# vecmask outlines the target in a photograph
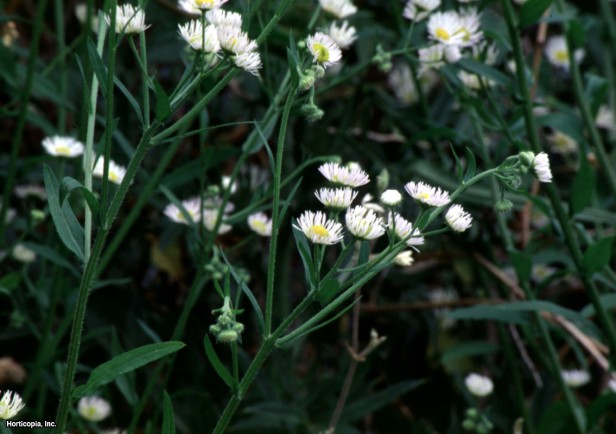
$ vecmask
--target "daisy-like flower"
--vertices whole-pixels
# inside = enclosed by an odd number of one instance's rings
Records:
[[[194,50],[209,53],[215,53],[221,50],[221,46],[219,42],[217,29],[212,25],[207,25],[204,30],[201,20],[193,20],[183,25],[179,25],[179,34]]]
[[[228,26],[217,27],[219,41],[221,46],[225,51],[234,53],[234,54],[238,55],[252,52],[258,49],[256,42],[251,40],[246,33],[241,30],[240,28],[227,25]]]
[[[573,388],[577,388],[586,385],[590,380],[590,375],[587,371],[579,369],[575,369],[571,370],[562,370],[561,373],[563,379],[566,385]]]
[[[479,43],[483,38],[483,33],[481,30],[480,15],[476,8],[469,8],[459,15],[460,21],[460,29],[457,31],[463,34],[461,46],[465,47],[471,47]]]
[[[487,65],[494,65],[497,63],[498,57],[499,52],[497,46],[493,43],[489,44],[484,41],[472,47],[472,55],[474,59]],[[514,61],[513,66],[515,68],[515,63]],[[515,69],[513,71],[515,74]]]
[[[187,12],[195,15],[200,14],[206,11],[220,8],[220,7],[229,0],[180,0],[180,7]]]
[[[150,26],[145,24],[145,15],[144,11],[138,8],[134,8],[132,5],[126,4],[127,5],[117,6],[116,11],[115,32],[120,34],[121,33],[130,34],[143,32]],[[105,14],[105,20],[109,26],[111,22],[111,16]]]
[[[388,227],[393,228],[396,236],[400,239],[406,239],[406,245],[411,246],[421,245],[425,243],[425,238],[421,234],[419,230],[413,227],[413,224],[404,218],[400,214],[395,213],[392,220],[390,213],[388,224]]]
[[[559,131],[555,131],[553,134],[547,137],[548,142],[551,144],[550,151],[561,154],[569,154],[577,152],[578,148],[578,145],[575,139],[570,136]]]
[[[598,110],[595,122],[597,127],[613,131],[616,130],[616,117],[613,112],[609,108],[609,107],[605,105],[601,105]]]
[[[201,217],[201,200],[197,197],[182,201],[182,205],[186,212],[189,216],[192,222],[196,222],[200,221]],[[179,207],[174,204],[168,204],[163,213],[170,219],[175,222],[188,225],[189,222],[184,215]]]
[[[271,236],[272,230],[272,220],[268,218],[266,214],[262,212],[258,212],[250,215],[247,220],[248,226],[256,233],[261,236],[266,237]]]
[[[253,75],[257,76],[259,73],[259,71],[262,67],[262,63],[260,55],[258,52],[251,52],[239,54],[233,57],[233,61],[235,65],[239,68],[243,69]]]
[[[206,20],[217,27],[221,27],[226,26],[240,28],[242,27],[242,18],[241,14],[234,12],[229,11],[225,11],[221,9],[216,9],[206,12]]]
[[[391,207],[396,206],[400,204],[402,200],[402,195],[398,190],[392,189],[388,189],[381,194],[381,202],[385,205]]]
[[[356,13],[357,9],[350,0],[319,0],[321,8],[330,13],[334,15],[340,19],[347,17]]]
[[[48,154],[61,157],[76,157],[82,155],[84,151],[84,146],[82,143],[71,137],[54,136],[50,137],[46,137],[43,141],[42,144]]]
[[[355,167],[351,168],[342,166],[336,163],[325,163],[319,167],[319,170],[324,177],[334,184],[351,187],[358,187],[367,184],[370,180],[368,174],[359,167]]]
[[[211,232],[213,231],[218,221],[218,216],[219,212],[218,209],[205,209],[203,212],[203,224],[206,229]],[[223,220],[220,224],[218,228],[218,232],[219,236],[228,232],[232,229],[231,225],[224,223],[225,214],[222,215]]]
[[[445,216],[445,220],[452,230],[459,232],[463,232],[470,228],[472,224],[472,218],[469,213],[464,211],[463,207],[457,204],[453,204],[448,210]]]
[[[429,16],[431,12],[438,8],[441,4],[441,0],[409,0],[406,5],[403,12],[403,16],[408,19],[414,21],[421,21]]]
[[[317,63],[326,68],[335,64],[341,60],[342,56],[341,50],[333,39],[329,36],[321,32],[318,32],[314,35],[312,35],[307,38],[307,46],[314,59],[314,63]]]
[[[24,245],[18,242],[14,247],[12,251],[12,255],[14,259],[20,262],[25,263],[33,263],[36,259],[36,253]]]
[[[485,376],[475,373],[470,373],[465,379],[465,384],[470,393],[474,395],[479,397],[483,397],[487,396],[492,393],[493,389],[493,382],[489,377]]]
[[[121,184],[123,180],[126,173],[126,168],[115,163],[114,161],[110,160],[108,170],[108,180],[116,184]],[[100,156],[98,160],[94,166],[93,170],[92,175],[96,177],[102,178],[104,174],[104,157]]]
[[[46,200],[47,197],[45,188],[43,186],[34,184],[28,184],[26,185],[20,185],[15,187],[14,194],[19,198],[23,199],[27,197],[32,196],[36,197],[42,200]]]
[[[370,194],[368,193],[362,198],[361,203],[361,205],[365,208],[370,209],[377,213],[378,214],[383,214],[385,213],[385,209],[378,203],[377,202],[373,202],[374,197]]]
[[[301,215],[297,221],[298,225],[293,225],[294,228],[301,230],[310,241],[317,244],[333,245],[343,240],[342,225],[334,220],[328,220],[326,216],[323,212],[318,211],[315,213],[311,211],[306,211]]]
[[[463,21],[460,15],[454,11],[448,11],[446,12],[437,12],[431,15],[428,22],[427,27],[430,38],[439,42],[445,45],[460,45],[463,43],[465,35],[463,31],[461,31],[463,25]]]
[[[377,216],[375,212],[359,205],[348,209],[345,215],[345,219],[346,225],[350,232],[357,237],[364,240],[373,240],[383,235],[386,229],[382,218]]]
[[[536,155],[535,156],[532,163],[534,171],[539,181],[544,183],[548,183],[552,181],[552,172],[551,174],[549,159],[547,154],[543,152]]]
[[[88,421],[95,422],[101,421],[108,417],[111,413],[111,406],[108,401],[97,396],[82,397],[78,403],[78,411],[81,416]]]
[[[419,62],[420,61],[419,75],[423,75],[427,71],[432,69],[437,70],[441,68],[445,63],[445,46],[441,44],[436,44],[420,49],[418,51]]]
[[[344,210],[348,208],[356,197],[358,193],[347,186],[343,188],[337,188],[333,189],[329,188],[322,188],[314,193],[315,195],[320,202],[328,208],[336,210]]]
[[[407,267],[413,264],[414,262],[413,254],[412,250],[405,250],[397,255],[394,259],[394,264],[403,267]]]
[[[409,195],[419,202],[430,206],[437,207],[448,204],[450,200],[448,192],[441,190],[440,188],[431,186],[422,182],[417,182],[411,181],[405,185],[405,189]]]
[[[570,63],[568,50],[565,37],[563,36],[553,36],[548,39],[545,46],[545,53],[552,66],[561,67],[568,71]],[[584,58],[584,50],[579,49],[574,52],[575,61],[579,62]]]
[[[349,26],[347,21],[344,21],[339,27],[334,21],[330,26],[329,31],[329,35],[340,48],[343,49],[350,47],[357,38],[357,35],[355,27]]]
[[[4,395],[0,401],[0,419],[8,420],[16,416],[25,406],[25,404],[19,394],[11,391],[5,391]]]

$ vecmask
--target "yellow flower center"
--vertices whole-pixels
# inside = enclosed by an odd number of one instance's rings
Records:
[[[559,61],[560,62],[568,62],[569,60],[568,52],[565,50],[557,50],[559,51],[555,51],[554,55],[555,59]]]
[[[426,192],[423,192],[418,195],[420,199],[425,200],[429,199],[430,198],[430,194]]]
[[[109,180],[115,183],[119,183],[120,182],[119,177],[117,173],[112,171],[109,171],[108,178],[109,176]]]
[[[330,55],[329,51],[324,45],[317,42],[313,42],[313,52],[316,57],[317,62],[320,63],[324,63],[328,61],[330,57]]]
[[[263,221],[257,220],[255,221],[253,221],[252,224],[254,228],[257,232],[265,233],[267,229],[266,225]]]
[[[320,225],[312,225],[309,229],[311,233],[315,234],[320,237],[327,237],[331,234],[329,232],[324,226]]]
[[[87,414],[89,419],[97,418],[98,414],[98,411],[96,407],[91,406],[86,409],[86,414]]]
[[[69,147],[65,146],[57,146],[55,150],[58,155],[67,156],[71,156],[71,151]]]
[[[443,28],[437,28],[435,32],[436,37],[439,39],[445,40],[446,41],[450,39],[450,35],[448,31]]]
[[[197,7],[201,8],[203,7],[210,8],[214,6],[214,0],[195,0],[195,3]]]

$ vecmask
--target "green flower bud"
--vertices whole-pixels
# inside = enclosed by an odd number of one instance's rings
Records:
[[[301,109],[302,114],[304,115],[309,122],[315,122],[319,120],[324,116],[324,112],[311,101],[303,105]]]
[[[476,424],[472,421],[467,419],[468,420],[464,420],[462,424],[462,428],[465,430],[470,431],[474,429],[475,429]]]
[[[309,70],[304,73],[300,73],[299,85],[299,89],[302,91],[306,91],[313,87],[316,81],[316,76],[314,72],[310,70]]]
[[[36,222],[44,220],[45,216],[45,214],[43,211],[35,209],[32,209],[30,213],[32,219]]]
[[[228,343],[236,342],[239,336],[237,332],[233,330],[224,330],[217,334],[217,338],[219,342]]]
[[[466,416],[470,418],[475,418],[479,415],[478,411],[474,408],[470,408],[466,410]]]
[[[506,199],[502,199],[498,201],[497,201],[494,207],[495,210],[502,213],[510,211],[513,207],[513,203],[510,200]]]
[[[519,153],[519,155],[518,155],[523,166],[527,169],[531,167],[532,167],[533,161],[535,157],[535,153],[528,151],[524,151]]]

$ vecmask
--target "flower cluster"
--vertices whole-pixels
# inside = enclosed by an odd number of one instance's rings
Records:
[[[228,202],[222,213],[218,210],[222,204],[222,199],[218,196],[211,197],[192,197],[181,202],[181,208],[172,203],[165,208],[164,213],[172,222],[188,225],[192,223],[202,223],[205,228],[212,233],[218,225],[217,235],[228,233],[233,227],[225,222],[229,213],[234,210],[234,205]],[[222,222],[218,223],[219,214],[221,214]]]
[[[219,309],[214,310],[213,313],[220,313],[217,319],[217,323],[210,326],[210,332],[216,336],[218,342],[229,343],[236,342],[239,338],[245,327],[235,319],[236,314],[241,312],[231,307],[231,299],[227,295],[224,299],[223,306]]]
[[[115,27],[115,32],[119,34],[123,33],[128,34],[134,34],[143,32],[150,26],[145,24],[145,15],[144,11],[138,8],[134,8],[132,5],[126,4],[128,5],[117,6],[116,10]],[[105,15],[105,19],[108,25],[112,24],[110,15]]]
[[[224,11],[218,8],[226,1],[217,1],[213,0],[207,1],[193,0],[181,2],[182,8],[189,12],[203,14],[207,23],[205,26],[202,19],[196,19],[179,26],[179,34],[190,46],[193,50],[215,56],[211,59],[213,63],[218,57],[223,55],[227,56],[234,65],[254,75],[258,75],[259,71],[263,66],[256,42],[250,39],[247,33],[242,30],[243,21],[241,15],[234,12]]]

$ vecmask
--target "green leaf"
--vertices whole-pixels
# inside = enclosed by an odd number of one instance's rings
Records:
[[[206,354],[210,362],[219,376],[227,385],[231,390],[235,390],[236,386],[236,382],[228,370],[221,361],[218,356],[207,333],[204,337],[204,345]]]
[[[590,245],[588,249],[585,252],[582,259],[582,270],[586,275],[591,275],[605,267],[610,261],[612,253],[612,246],[615,236],[609,236],[601,239]]]
[[[510,258],[513,265],[516,271],[518,277],[521,282],[527,282],[530,280],[532,272],[532,262],[531,257],[529,254],[522,252],[515,251],[510,253]]]
[[[441,363],[446,364],[457,359],[465,357],[485,355],[494,353],[499,350],[499,346],[496,344],[483,341],[472,341],[459,344],[447,349],[441,356]]]
[[[63,205],[72,193],[76,192],[80,193],[88,205],[93,215],[97,217],[99,210],[99,204],[96,198],[91,191],[86,188],[83,184],[71,177],[65,177],[62,181],[62,189],[66,194],[63,200]]]
[[[520,10],[519,17],[519,26],[521,30],[537,22],[542,16],[545,11],[552,4],[554,0],[530,0],[523,4]]]
[[[512,80],[507,75],[496,69],[483,63],[474,60],[470,58],[463,58],[457,62],[456,65],[467,71],[478,75],[501,85],[505,86],[509,86]],[[488,84],[484,82],[484,84]]]
[[[3,293],[8,296],[11,296],[11,291],[17,288],[21,281],[21,274],[17,272],[13,273],[10,273],[0,277],[0,293]]]
[[[322,304],[320,305],[325,305],[334,298],[340,289],[340,283],[337,279],[329,278],[320,283],[319,288],[317,295],[317,300]]]
[[[560,112],[556,113],[553,113],[537,117],[537,123],[542,126],[548,126],[557,130],[573,138],[578,142],[580,142],[584,139],[582,122],[578,116],[571,113]]]
[[[124,374],[135,370],[152,362],[162,358],[179,350],[185,346],[184,342],[170,341],[169,342],[157,343],[145,345],[129,351],[115,357],[109,361],[102,364],[97,367],[92,371],[86,384],[75,388],[73,392],[73,398],[79,398],[93,393],[100,387],[112,381],[117,377]]]
[[[96,76],[103,95],[107,95],[107,69],[102,60],[93,41],[89,37],[87,40],[87,46],[88,56],[93,70]]]
[[[599,108],[605,101],[609,93],[609,83],[605,78],[588,72],[585,76],[585,82],[584,99],[588,102],[593,118],[595,118]]]
[[[466,147],[465,149],[467,160],[467,167],[466,172],[463,179],[464,182],[468,182],[469,180],[475,176],[476,170],[476,160],[473,153],[470,149],[471,148]]]
[[[425,380],[413,380],[397,383],[383,390],[351,402],[347,405],[341,417],[341,420],[350,421],[354,421],[364,417],[378,410],[399,397],[425,383]]]
[[[600,300],[601,304],[606,310],[610,310],[616,306],[616,294],[612,293],[610,294],[605,294],[600,296]],[[593,304],[589,304],[580,311],[580,315],[586,318],[590,318],[596,314]]]
[[[247,138],[242,146],[242,151],[248,153],[249,155],[258,152],[267,142],[271,136],[278,121],[279,117],[277,112],[267,112],[261,124],[254,122],[254,129]]]
[[[501,306],[481,305],[453,310],[446,314],[446,318],[457,319],[482,320],[490,320],[518,324],[526,323],[529,319],[527,314],[520,312],[514,312],[508,311]]]
[[[463,171],[461,162],[454,148],[452,143],[450,143],[450,147],[452,151],[452,153],[456,162],[456,171],[458,179],[458,182],[461,184],[463,180]]]
[[[588,406],[587,415],[587,422],[589,427],[594,427],[598,422],[602,416],[609,412],[609,413],[613,414],[614,409],[616,409],[616,394],[612,392],[607,393],[597,398]]]
[[[116,86],[122,93],[127,99],[129,103],[132,107],[141,125],[145,124],[144,123],[140,105],[133,96],[132,94],[118,78],[114,75],[114,82]]]
[[[74,221],[68,222],[64,211],[60,204],[59,191],[59,183],[53,172],[46,163],[43,168],[44,172],[44,181],[46,189],[50,211],[54,225],[59,236],[64,245],[78,257],[82,262],[84,261],[83,242],[83,236],[79,239],[79,234],[74,232]]]
[[[572,214],[577,214],[590,204],[595,189],[596,179],[595,173],[591,168],[586,158],[581,158],[578,172],[576,175],[572,184],[570,200]]]
[[[39,256],[49,261],[54,264],[66,269],[73,275],[79,278],[81,275],[75,266],[58,254],[58,252],[47,246],[30,242],[23,242],[22,244],[28,248],[33,251]]]
[[[163,122],[169,115],[171,111],[170,104],[168,96],[160,84],[156,81],[154,81],[155,90],[156,94],[156,117],[159,122]]]
[[[574,50],[584,47],[586,39],[586,33],[584,27],[580,21],[576,17],[569,22],[569,27],[568,31],[573,46],[569,49]]]
[[[316,278],[316,274],[314,268],[309,246],[306,237],[302,231],[298,229],[294,226],[292,226],[292,229],[296,245],[301,257],[305,272],[305,277],[306,282],[310,282],[312,288],[317,286]]]
[[[165,389],[163,396],[163,419],[162,423],[161,432],[167,434],[175,434],[175,421],[173,408],[171,399],[166,390]]]

